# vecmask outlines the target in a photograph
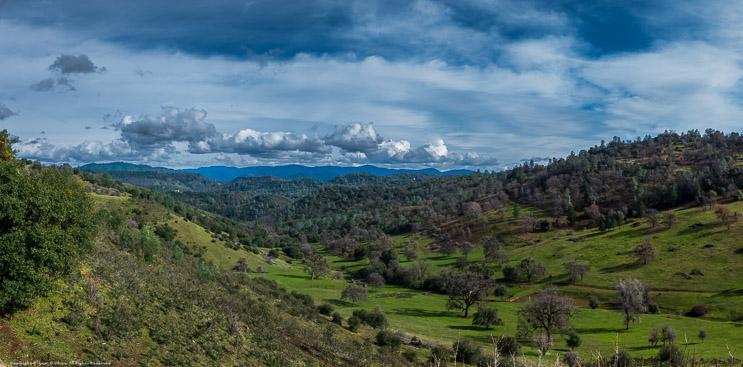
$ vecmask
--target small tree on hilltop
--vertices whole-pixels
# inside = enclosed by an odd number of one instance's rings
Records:
[[[624,317],[624,323],[628,331],[630,322],[634,321],[640,323],[641,314],[648,311],[648,306],[650,301],[649,296],[650,288],[648,284],[642,284],[637,279],[632,278],[620,279],[616,287],[616,296],[617,302]]]
[[[528,335],[536,331],[541,330],[545,332],[547,345],[553,345],[553,335],[555,331],[568,329],[570,325],[570,319],[577,314],[577,310],[572,299],[568,297],[559,295],[556,287],[552,286],[538,291],[537,298],[521,307],[518,312],[519,322],[519,328],[522,334]]]

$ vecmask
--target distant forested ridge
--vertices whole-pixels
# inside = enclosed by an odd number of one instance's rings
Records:
[[[743,198],[743,173],[740,163],[743,156],[743,137],[737,133],[725,134],[711,129],[703,133],[693,130],[685,133],[666,132],[657,136],[624,141],[618,138],[565,157],[552,159],[545,165],[528,162],[503,172],[476,172],[464,175],[448,176],[405,174],[378,176],[363,173],[338,177],[326,183],[310,179],[284,180],[269,177],[241,178],[225,183],[208,182],[198,176],[172,172],[150,173],[110,173],[129,182],[152,178],[150,186],[170,190],[181,186],[197,192],[173,193],[178,200],[239,220],[269,223],[277,235],[302,236],[311,239],[340,236],[361,229],[394,233],[425,230],[441,230],[441,225],[464,213],[475,203],[481,211],[495,210],[501,213],[511,209],[515,203],[540,209],[549,214],[553,225],[563,226],[586,218],[596,226],[612,226],[628,218],[645,216],[647,209],[659,210],[686,203],[709,203],[721,197]]]
[[[286,165],[282,166],[259,166],[238,168],[234,167],[217,166],[188,169],[174,170],[166,168],[132,164],[120,162],[100,164],[89,164],[79,167],[84,170],[98,173],[106,171],[161,172],[179,172],[196,173],[208,178],[219,181],[230,181],[240,177],[255,177],[270,176],[288,180],[302,178],[310,178],[320,181],[326,182],[338,177],[358,173],[366,173],[376,176],[386,176],[407,173],[425,175],[458,175],[472,173],[468,170],[461,170],[441,171],[431,168],[417,170],[409,169],[391,169],[367,165],[355,167]]]

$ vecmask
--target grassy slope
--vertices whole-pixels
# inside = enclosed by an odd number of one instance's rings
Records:
[[[79,274],[73,274],[71,279],[57,281],[49,294],[37,298],[31,307],[0,319],[0,367],[12,362],[35,361],[110,361],[117,365],[160,365],[174,353],[161,347],[146,331],[140,330],[124,340],[108,343],[92,330],[91,323],[101,308],[84,302],[89,283],[94,282],[100,285],[100,299],[108,305],[120,302],[123,295],[108,283],[98,278],[99,266],[110,267],[109,261],[120,262],[131,271],[132,263],[142,264],[136,255],[124,252],[106,239],[107,234],[101,234],[96,241],[93,255],[82,260]],[[308,335],[319,328],[313,321],[282,314],[283,321],[290,319],[305,326],[300,330],[294,330],[291,336],[274,335],[277,330],[267,330],[274,340],[258,339],[258,343],[275,343],[271,346],[283,345],[287,352],[275,356],[275,349],[268,351],[252,339],[248,342],[236,342],[234,336],[229,335],[208,339],[206,343],[223,345],[228,354],[234,350],[233,355],[219,361],[219,365],[258,365],[265,364],[284,365],[291,361],[292,365],[314,365],[324,361],[333,364],[333,357],[315,346]],[[97,207],[105,205],[112,211],[132,212],[134,207],[152,224],[170,223],[179,232],[176,238],[191,246],[205,246],[204,257],[228,270],[241,257],[247,258],[251,266],[266,265],[260,256],[243,250],[233,250],[219,240],[212,241],[212,236],[203,228],[191,222],[186,221],[152,202],[140,201],[135,204],[130,198],[91,194]],[[139,311],[150,317],[156,315],[176,323],[186,325],[180,318],[192,316],[198,306],[188,310],[165,308],[160,304],[153,304]],[[201,352],[193,352],[201,347],[189,345],[182,346],[180,364],[206,364],[215,362]],[[130,273],[119,274],[124,279],[135,274],[168,273],[176,278],[183,275],[172,270],[159,269],[157,262]],[[333,338],[348,346],[363,340],[334,326]],[[75,326],[63,320],[76,312],[72,304],[81,304],[85,313],[89,315]],[[249,303],[254,293],[270,309],[278,301],[249,289],[242,289]],[[373,339],[373,330],[361,330],[359,334],[366,340]],[[250,317],[275,317],[281,307],[270,315],[256,314]],[[281,269],[288,265],[279,260],[272,268]],[[355,358],[365,358],[366,349],[361,348]],[[168,248],[164,248],[160,256],[173,256]],[[219,330],[224,321],[210,320],[216,322]],[[101,263],[100,256],[112,257]],[[335,353],[349,353],[335,349]],[[253,356],[246,359],[245,352]]]
[[[609,231],[587,230],[570,235],[556,230],[546,233],[517,234],[516,221],[508,214],[504,220],[498,220],[493,213],[487,213],[491,224],[479,234],[495,234],[505,239],[504,249],[514,261],[530,255],[546,265],[548,276],[533,284],[523,284],[512,288],[509,297],[517,302],[500,302],[492,298],[506,324],[488,331],[471,325],[471,320],[461,318],[460,313],[447,311],[445,307],[446,297],[438,294],[426,295],[422,292],[390,286],[380,290],[372,290],[368,301],[357,306],[339,300],[341,290],[348,284],[343,280],[324,279],[312,281],[303,273],[300,262],[285,267],[267,266],[269,274],[261,275],[275,280],[284,287],[314,295],[316,302],[332,302],[346,317],[358,307],[370,309],[378,304],[386,313],[393,328],[430,341],[449,343],[459,337],[470,337],[484,344],[490,343],[491,335],[515,334],[518,302],[527,300],[530,294],[551,282],[560,284],[562,292],[575,298],[578,305],[587,307],[587,299],[595,294],[605,303],[602,308],[595,310],[584,308],[573,323],[584,341],[579,351],[586,355],[596,350],[605,355],[610,352],[615,341],[637,356],[649,357],[657,355],[658,347],[650,347],[647,338],[653,326],[669,325],[677,331],[682,343],[685,335],[699,357],[721,357],[727,354],[725,343],[743,346],[743,323],[729,321],[743,317],[743,256],[740,252],[741,242],[740,223],[736,223],[728,230],[719,224],[714,213],[696,208],[676,209],[679,221],[671,230],[663,226],[652,228],[643,221],[634,226],[632,222]],[[612,289],[618,278],[632,276],[651,283],[654,301],[660,304],[662,313],[658,315],[644,315],[640,324],[634,324],[624,332],[620,313],[610,309],[614,294]],[[420,257],[428,260],[435,269],[454,265],[459,255],[447,256],[426,250],[432,239],[416,237],[395,237],[403,266],[402,247],[418,242]],[[637,266],[629,251],[646,236],[650,236],[656,248],[657,258],[648,265]],[[562,264],[572,259],[591,264],[590,275],[576,284],[569,284]],[[368,260],[356,261],[328,255],[334,269],[350,272],[368,264]],[[700,303],[713,309],[704,319],[676,316],[676,310],[686,311]],[[680,271],[688,274],[692,268],[699,268],[705,275],[688,279],[674,274]],[[696,335],[701,327],[709,333],[708,339],[701,344]],[[482,259],[482,252],[479,248],[469,256],[470,261]],[[586,242],[571,242],[567,238],[586,235]],[[743,212],[743,203],[731,203],[730,209]],[[557,353],[566,351],[564,342],[557,340]],[[534,354],[533,349],[527,347],[527,353]],[[707,244],[714,244],[712,248],[703,248]],[[703,224],[694,228],[688,227],[698,223]]]
[[[584,340],[579,352],[585,355],[595,351],[609,353],[614,340],[637,356],[653,357],[659,348],[651,348],[646,340],[653,326],[669,325],[678,331],[680,341],[687,335],[698,356],[717,357],[726,355],[725,343],[743,346],[743,324],[720,321],[741,315],[743,303],[738,293],[742,286],[740,278],[730,274],[742,274],[743,254],[738,253],[741,241],[738,222],[729,230],[717,224],[714,213],[690,208],[677,210],[679,223],[669,230],[661,225],[654,229],[643,222],[635,227],[630,223],[603,233],[596,230],[579,231],[572,235],[557,230],[547,233],[520,234],[516,229],[518,222],[508,213],[505,219],[499,220],[494,213],[487,213],[491,223],[485,229],[472,225],[474,235],[495,234],[505,242],[504,249],[514,261],[529,255],[545,264],[552,279],[546,278],[535,284],[524,284],[511,288],[510,298],[521,301],[550,281],[565,282],[567,278],[561,264],[572,259],[591,264],[591,271],[585,279],[575,284],[562,284],[561,291],[574,297],[579,305],[585,306],[588,296],[597,295],[605,302],[611,302],[613,295],[611,288],[618,278],[630,275],[645,280],[651,279],[653,289],[669,290],[652,293],[665,314],[644,316],[641,324],[633,324],[628,332],[622,330],[621,316],[607,306],[598,310],[584,309],[573,324]],[[447,344],[460,337],[469,337],[485,345],[490,343],[491,335],[514,334],[516,330],[516,312],[519,302],[502,302],[492,299],[506,324],[487,331],[471,325],[471,319],[463,319],[458,312],[445,310],[446,296],[390,286],[380,290],[371,290],[369,300],[358,306],[340,300],[340,292],[348,283],[344,280],[323,279],[310,281],[297,260],[292,265],[282,261],[270,266],[259,256],[246,251],[232,249],[197,225],[172,214],[158,218],[159,223],[167,222],[177,230],[177,238],[190,246],[205,247],[203,257],[228,270],[243,256],[254,270],[259,264],[270,273],[258,275],[275,280],[283,287],[312,295],[317,303],[327,302],[332,304],[346,317],[356,308],[370,309],[378,305],[386,312],[392,328],[431,341]],[[400,237],[394,239],[400,251],[403,266],[402,247],[418,242],[420,256],[430,262],[434,270],[454,265],[459,255],[447,256],[426,250],[432,240],[424,237]],[[629,252],[645,236],[651,236],[658,252],[658,258],[647,266],[636,266]],[[675,316],[676,309],[687,310],[698,303],[712,307],[712,313],[705,320]],[[334,270],[350,272],[368,264],[368,260],[356,261],[329,255]],[[679,271],[687,273],[694,267],[700,268],[705,275],[686,279],[674,274]],[[708,331],[709,337],[702,345],[695,336],[701,326]],[[481,248],[469,255],[470,262],[483,258]],[[586,236],[588,241],[575,243],[566,239],[577,236]],[[566,351],[564,343],[558,339],[556,353]],[[743,207],[740,203],[731,203],[731,209],[741,211]],[[692,229],[688,227],[696,222],[704,225]],[[535,355],[533,348],[526,348],[526,354]],[[711,248],[702,248],[707,243],[716,245]],[[522,207],[522,216],[531,211]],[[458,222],[450,224],[464,226],[468,223]],[[670,247],[679,248],[674,252],[667,251]]]

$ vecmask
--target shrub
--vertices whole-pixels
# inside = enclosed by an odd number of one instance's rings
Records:
[[[145,261],[152,261],[156,255],[158,255],[161,249],[160,238],[154,233],[153,233],[149,227],[145,225],[141,230],[140,241],[140,245],[143,256]]]
[[[475,365],[479,364],[483,358],[482,350],[481,347],[471,340],[469,339],[463,339],[453,343],[452,349],[456,351],[456,360],[462,362],[470,364]]]
[[[687,312],[686,316],[693,317],[701,317],[705,315],[709,312],[709,310],[706,306],[702,305],[697,305],[692,308],[689,312]]]
[[[385,315],[379,310],[375,310],[371,312],[361,309],[353,312],[353,315],[359,319],[366,324],[374,328],[383,328],[387,326],[387,321]]]
[[[505,265],[502,270],[503,275],[506,282],[512,283],[517,281],[519,277],[519,273],[517,272],[515,268],[509,265]]]
[[[176,242],[173,246],[173,258],[176,260],[181,260],[184,255],[182,242],[181,244],[180,241],[176,241]]]
[[[298,245],[292,245],[294,246],[289,246],[283,249],[283,251],[286,255],[287,256],[293,259],[301,259],[305,256]],[[274,256],[277,257],[279,256]]]
[[[475,314],[473,318],[472,324],[482,326],[486,329],[490,329],[494,325],[502,325],[504,324],[501,318],[499,317],[496,309],[491,307],[480,307]]]
[[[600,302],[596,296],[591,296],[590,300],[589,301],[589,306],[593,309],[600,307]]]
[[[324,303],[320,305],[319,304],[318,309],[319,313],[323,315],[330,316],[334,309],[333,310],[333,306],[327,303]]]
[[[348,321],[348,329],[353,332],[356,332],[361,324],[361,320],[357,316],[353,315],[348,318],[347,323]]]
[[[575,352],[568,352],[563,355],[563,362],[570,367],[580,365],[580,360],[578,354]]]
[[[375,272],[370,274],[367,278],[367,282],[372,286],[375,288],[382,288],[384,287],[386,282],[384,277],[378,273]]]
[[[334,311],[332,315],[332,322],[338,325],[342,326],[342,323],[343,319],[341,314],[337,311]]]
[[[509,336],[502,336],[497,343],[498,350],[501,355],[506,356],[515,356],[520,355],[521,347],[516,338]]]
[[[657,304],[650,303],[649,305],[648,303],[648,312],[652,314],[657,314],[660,312],[659,308]]]
[[[124,249],[128,251],[133,250],[136,242],[134,234],[128,226],[121,231],[119,238],[118,245]]]
[[[198,278],[203,281],[211,282],[212,278],[212,273],[209,265],[204,259],[200,259],[198,265],[197,270]]]
[[[566,340],[566,343],[569,348],[574,349],[579,347],[582,343],[581,337],[574,331],[570,332]]]
[[[305,306],[309,307],[313,307],[314,305],[314,299],[310,295],[302,293],[300,293],[296,291],[292,291],[291,296],[293,297]],[[331,307],[331,312],[332,310],[332,305]]]
[[[634,365],[634,359],[629,352],[624,350],[620,350],[613,356],[610,362],[610,365],[620,367],[630,367]]]
[[[495,287],[494,292],[494,296],[497,297],[504,297],[508,295],[508,291],[509,291],[507,286],[503,284],[499,284]]]
[[[676,345],[668,344],[670,345],[665,345],[659,350],[658,357],[659,361],[668,363],[668,365],[683,365],[684,358],[684,354]]]
[[[402,354],[404,359],[408,362],[412,363],[416,362],[418,353],[415,350],[411,349],[405,349]]]
[[[388,330],[380,330],[375,337],[377,345],[384,347],[398,348],[402,344],[402,340],[397,335],[392,332]]]
[[[436,366],[438,361],[438,365],[444,366],[447,365],[448,358],[453,355],[452,354],[451,350],[441,345],[436,345],[431,352],[431,357],[429,361]]]

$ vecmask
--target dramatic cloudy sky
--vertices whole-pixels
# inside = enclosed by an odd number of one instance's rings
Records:
[[[133,161],[172,167],[303,163],[308,164],[373,164],[403,167],[472,168],[501,168],[529,158],[563,156],[617,136],[628,139],[669,130],[717,128],[726,132],[740,131],[743,114],[743,3],[736,1],[670,1],[390,0],[191,0],[169,1],[135,0],[0,0],[0,125],[23,141],[17,147],[22,156],[49,162]]]

